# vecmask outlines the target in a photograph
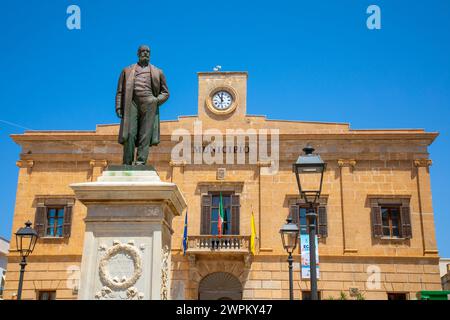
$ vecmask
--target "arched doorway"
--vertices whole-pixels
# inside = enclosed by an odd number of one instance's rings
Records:
[[[242,286],[238,278],[229,273],[223,272],[216,272],[210,274],[206,276],[199,282],[198,300],[242,300]]]

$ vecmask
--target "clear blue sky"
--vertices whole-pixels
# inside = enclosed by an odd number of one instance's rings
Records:
[[[36,130],[64,129],[75,130],[93,130],[98,123],[117,123],[113,103],[117,80],[122,67],[136,61],[135,50],[140,43],[149,43],[152,48],[152,61],[164,70],[169,82],[171,97],[162,110],[162,119],[174,119],[179,115],[197,114],[197,71],[211,71],[216,64],[222,65],[224,71],[248,71],[248,114],[266,114],[269,118],[337,122],[349,122],[354,129],[379,128],[423,128],[429,131],[439,131],[440,135],[430,149],[433,165],[431,169],[433,197],[438,245],[442,256],[450,257],[450,220],[448,207],[450,172],[450,140],[450,0],[411,1],[352,0],[294,1],[211,1],[146,1],[76,0],[40,1],[2,1],[0,8],[0,91],[1,103],[0,126],[1,169],[0,202],[0,236],[10,238],[18,170],[14,163],[19,159],[19,148],[8,136],[13,133],[22,133],[23,129],[5,121]],[[380,5],[382,15],[382,30],[371,31],[366,28],[366,8],[371,4]],[[66,9],[72,3],[81,7],[81,30],[70,31],[66,27]]]

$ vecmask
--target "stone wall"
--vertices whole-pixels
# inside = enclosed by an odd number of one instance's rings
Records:
[[[439,282],[439,272],[435,259],[394,258],[332,257],[320,256],[320,278],[318,282],[318,289],[321,293],[322,299],[339,299],[341,292],[345,293],[349,300],[357,298],[350,293],[350,288],[357,288],[366,300],[386,300],[388,292],[405,293],[409,299],[416,299],[416,293],[421,290],[441,290]],[[184,292],[180,294],[178,285],[176,293],[172,289],[172,298],[198,299],[198,286],[202,278],[214,272],[227,272],[232,274],[242,282],[243,299],[289,299],[289,279],[287,257],[270,255],[266,256],[261,255],[254,257],[253,261],[248,268],[240,261],[235,258],[201,258],[193,264],[188,258],[176,255],[172,259],[172,283],[184,282]],[[295,299],[301,299],[301,292],[310,290],[309,279],[301,279],[299,266],[300,262],[298,254],[294,259],[294,273],[293,282]],[[373,271],[380,272],[374,275]]]

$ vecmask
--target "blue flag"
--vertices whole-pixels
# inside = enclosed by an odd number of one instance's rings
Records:
[[[186,211],[184,227],[183,242],[183,255],[187,254],[186,253],[187,247],[187,211]]]

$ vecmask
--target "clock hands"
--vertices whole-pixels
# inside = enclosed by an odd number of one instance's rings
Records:
[[[228,108],[231,102],[231,98],[229,93],[228,95],[228,92],[220,91],[222,92],[217,92],[217,94],[215,95],[213,100],[215,105],[218,109],[224,109]],[[219,100],[220,98],[220,102]]]

